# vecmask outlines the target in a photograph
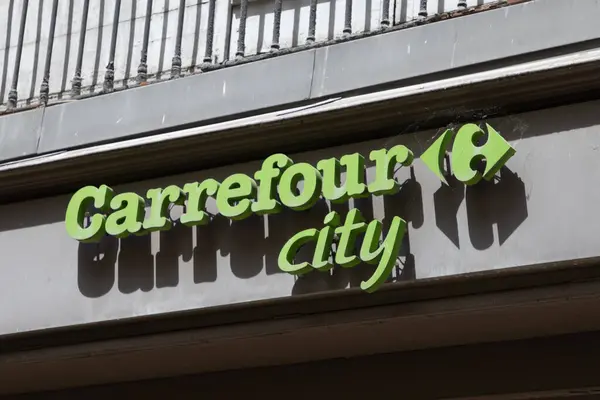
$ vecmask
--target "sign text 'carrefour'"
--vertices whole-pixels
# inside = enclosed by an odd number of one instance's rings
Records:
[[[170,205],[186,205],[179,221],[186,226],[207,225],[212,218],[206,210],[206,203],[209,197],[215,198],[219,214],[233,220],[241,220],[253,214],[262,215],[279,213],[284,207],[299,211],[311,208],[321,198],[336,203],[372,195],[388,195],[396,193],[400,186],[393,176],[397,166],[410,166],[413,162],[413,153],[403,145],[370,151],[369,158],[374,164],[375,178],[366,183],[364,157],[357,153],[321,160],[314,166],[305,162],[295,163],[285,154],[274,154],[264,160],[260,169],[251,176],[239,173],[233,174],[220,182],[211,178],[179,186],[173,185],[148,190],[145,198],[133,192],[117,194],[106,185],[83,187],[74,194],[68,205],[66,213],[66,228],[69,235],[80,242],[96,242],[106,235],[122,238],[132,235],[141,235],[156,231],[168,230],[173,224],[169,214]],[[348,268],[364,262],[376,265],[375,271],[370,278],[361,283],[361,288],[369,292],[376,290],[389,276],[396,262],[407,225],[400,216],[394,216],[385,235],[380,220],[365,221],[358,209],[351,209],[343,220],[334,210],[325,216],[322,229],[306,229],[292,236],[279,252],[278,265],[281,270],[293,274],[303,274],[312,270],[327,271],[335,265]],[[487,125],[487,139],[484,145],[477,147],[476,142],[486,133],[476,124],[466,124],[456,133],[450,156],[452,171],[457,180],[471,186],[482,179],[490,180],[516,151],[491,127]],[[421,159],[445,184],[444,159],[455,132],[448,129],[422,154]],[[316,247],[311,261],[295,263],[295,256],[301,247],[312,242]],[[357,255],[355,242],[361,234],[364,238]],[[485,159],[485,168],[481,172],[475,165]],[[86,219],[86,214],[92,207],[98,211]],[[146,198],[151,204],[146,214]],[[345,181],[341,179],[342,168],[345,173]],[[335,252],[331,255],[335,242]]]

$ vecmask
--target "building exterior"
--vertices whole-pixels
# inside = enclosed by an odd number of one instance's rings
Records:
[[[401,396],[410,399],[600,399],[600,268],[600,217],[596,211],[600,200],[599,39],[599,0],[464,1],[442,0],[223,1],[163,0],[2,0],[0,16],[0,100],[0,399],[143,398],[235,398],[254,395],[266,398]]]

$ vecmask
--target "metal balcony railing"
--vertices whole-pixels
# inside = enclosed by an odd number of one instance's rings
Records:
[[[143,0],[0,0],[0,111],[8,111],[103,93],[213,69],[277,53],[318,45],[327,41],[345,40],[412,21],[420,24],[433,15],[480,6],[497,0],[284,0]]]

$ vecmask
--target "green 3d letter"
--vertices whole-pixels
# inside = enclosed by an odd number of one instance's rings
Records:
[[[396,193],[399,189],[399,185],[394,178],[394,171],[397,164],[401,164],[404,166],[411,166],[414,157],[413,153],[406,147],[402,145],[397,145],[389,150],[383,149],[375,150],[370,153],[370,160],[375,161],[376,177],[374,181],[369,184],[368,189],[370,193],[377,195],[390,195]]]
[[[323,179],[322,190],[324,198],[335,203],[343,203],[351,197],[355,198],[368,196],[367,187],[365,183],[365,178],[364,157],[358,153],[347,155],[341,157],[340,161],[334,158],[327,159],[319,161],[316,168],[321,172]],[[345,166],[346,178],[343,186],[341,183],[341,170],[340,166]]]
[[[458,131],[453,145],[451,162],[454,175],[460,181],[468,185],[473,185],[480,181],[482,177],[486,180],[491,180],[500,169],[515,153],[515,149],[497,132],[493,129],[490,125],[486,124],[488,135],[487,141],[484,145],[479,147],[474,144],[485,133],[476,124],[466,124]],[[474,168],[475,164],[483,159],[487,162],[483,175]]]
[[[167,216],[170,204],[177,204],[181,205],[185,202],[184,192],[177,186],[171,185],[164,189],[148,189],[146,197],[151,200],[149,216],[143,223],[143,229],[149,232],[167,230],[171,228],[172,224],[171,220]]]
[[[122,193],[114,197],[110,202],[110,206],[113,211],[106,219],[106,232],[109,234],[118,238],[124,238],[132,234],[138,235],[143,233],[143,226],[142,222],[145,214],[145,202],[142,197],[134,193]]]
[[[358,209],[351,209],[347,215],[344,224],[336,229],[336,232],[339,236],[339,241],[335,257],[335,263],[346,268],[350,268],[360,263],[360,259],[353,252],[357,236],[366,229],[366,224],[362,215]]]
[[[367,228],[362,246],[360,252],[360,258],[364,261],[371,264],[379,264],[372,276],[368,280],[361,283],[361,289],[370,292],[374,292],[389,277],[396,262],[398,255],[406,229],[407,223],[399,217],[395,216],[392,221],[389,231],[383,242],[379,246],[379,241],[382,231],[382,222],[375,220],[370,222]]]
[[[187,201],[185,213],[180,218],[181,223],[186,226],[206,225],[209,221],[209,216],[205,210],[207,198],[215,196],[219,189],[219,184],[216,180],[209,178],[199,183],[197,182],[185,184],[182,192],[187,193]]]
[[[434,143],[421,154],[421,160],[443,183],[447,184],[447,181],[444,175],[444,169],[443,165],[445,154],[453,135],[452,130],[448,129],[434,141]]]
[[[341,184],[341,173],[340,162],[335,158],[323,159],[317,163],[317,168],[322,175],[322,189],[323,197],[327,200],[329,200],[335,203],[340,203],[345,202],[348,198],[347,192]]]
[[[101,214],[95,214],[90,219],[90,223],[88,227],[83,227],[85,214],[89,206],[93,204],[94,207],[105,212],[109,210],[110,202],[114,195],[113,190],[104,184],[99,187],[87,186],[80,189],[72,196],[67,207],[65,221],[67,233],[73,238],[81,242],[98,242],[105,234],[105,216]]]
[[[277,185],[282,174],[293,162],[290,158],[283,154],[274,154],[265,159],[262,164],[261,170],[255,172],[254,177],[259,184],[257,201],[252,204],[252,211],[259,215],[277,213],[281,211],[281,205],[275,198]]]
[[[278,191],[281,202],[286,206],[296,211],[305,210],[312,207],[316,203],[320,196],[321,192],[321,184],[322,178],[318,170],[309,164],[305,163],[298,163],[287,168],[283,174],[279,183]],[[303,189],[299,191],[297,187],[300,180],[303,180]]]
[[[349,197],[356,198],[365,197],[369,195],[365,181],[365,164],[364,157],[358,153],[351,154],[342,156],[340,160],[340,165],[345,166],[346,172],[345,191]]]
[[[305,261],[294,265],[294,258],[301,247],[305,244],[316,239],[319,233],[317,229],[312,228],[310,229],[304,230],[296,234],[288,240],[281,250],[278,257],[278,265],[281,270],[288,273],[296,275],[300,275],[310,271],[312,267],[310,263]]]
[[[313,257],[312,267],[320,271],[326,271],[332,268],[334,266],[330,261],[331,248],[335,234],[335,228],[340,225],[340,217],[338,213],[333,211],[326,215],[324,222],[325,226],[319,233]]]
[[[252,202],[256,195],[257,188],[256,183],[252,178],[244,174],[239,173],[227,177],[221,184],[217,194],[217,206],[221,215],[234,220],[241,220],[248,217],[252,214],[251,206]]]

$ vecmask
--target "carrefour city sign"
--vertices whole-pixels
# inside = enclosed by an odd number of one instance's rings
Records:
[[[277,214],[285,207],[298,211],[309,209],[321,198],[334,203],[342,203],[354,198],[391,195],[399,191],[400,185],[394,178],[394,172],[398,165],[409,166],[414,162],[413,152],[401,144],[390,148],[370,151],[369,158],[375,166],[375,178],[367,183],[365,177],[365,158],[357,153],[344,155],[339,160],[335,158],[324,159],[313,165],[304,162],[296,163],[285,154],[273,154],[264,160],[260,169],[251,176],[240,173],[229,176],[220,182],[211,178],[178,186],[174,185],[147,190],[146,199],[133,192],[116,193],[107,185],[83,187],[72,196],[66,211],[66,230],[71,237],[82,242],[97,242],[106,235],[124,238],[130,235],[142,235],[170,229],[173,223],[168,211],[172,205],[186,205],[178,221],[185,226],[209,225],[212,216],[205,210],[208,197],[215,199],[219,214],[233,220],[241,220],[252,215]],[[337,212],[332,211],[324,217],[322,229],[306,229],[291,236],[281,250],[278,259],[279,268],[286,273],[298,275],[314,270],[329,271],[335,264],[348,269],[362,262],[377,265],[372,276],[361,283],[361,289],[372,293],[388,278],[396,262],[407,224],[400,216],[394,216],[387,233],[383,233],[381,220],[365,221],[359,209],[351,209],[343,221]],[[482,179],[490,180],[516,151],[492,126],[486,125],[487,141],[480,147],[475,143],[486,134],[477,124],[466,124],[457,131],[447,130],[422,154],[421,160],[445,184],[444,158],[451,145],[450,162],[452,172],[457,180],[467,185],[474,185]],[[315,244],[312,261],[296,262],[295,257],[300,248],[309,243]],[[483,172],[475,168],[480,160],[486,160]],[[362,235],[363,241],[356,255],[356,241]],[[97,212],[86,219],[86,214],[93,207]],[[340,180],[342,169],[345,173],[345,181]],[[146,214],[146,200],[150,211]],[[330,255],[335,242],[335,252]]]

